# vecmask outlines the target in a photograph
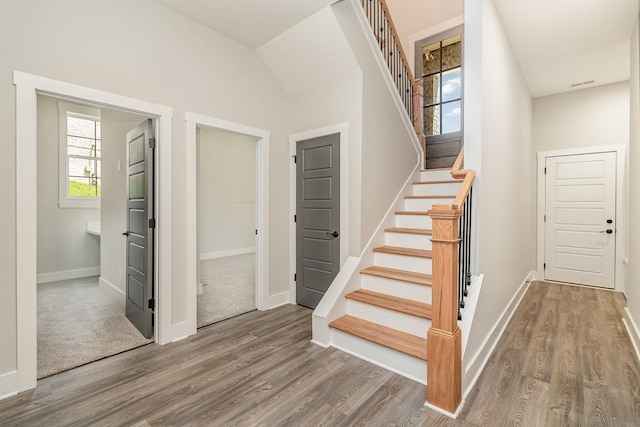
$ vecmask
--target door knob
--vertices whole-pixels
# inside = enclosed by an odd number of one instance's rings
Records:
[[[339,232],[338,231],[334,231],[332,232],[326,232],[327,235],[330,235],[334,237],[334,238],[339,236]]]
[[[612,224],[613,222],[613,220],[611,219],[607,219],[607,224]]]

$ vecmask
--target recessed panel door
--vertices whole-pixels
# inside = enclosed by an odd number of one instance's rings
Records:
[[[127,238],[126,251],[126,315],[130,322],[147,338],[151,338],[153,334],[154,289],[154,268],[153,245],[155,223],[153,206],[154,182],[154,148],[155,142],[152,131],[152,120],[149,119],[127,133],[127,230],[123,233]]]
[[[616,204],[616,152],[603,153],[546,158],[546,169],[545,279],[603,287],[613,288],[615,280]]]
[[[312,308],[315,308],[339,271],[340,249],[340,182],[339,133],[299,142],[297,143],[296,166],[296,195],[297,199],[296,214],[296,299],[298,304]]]

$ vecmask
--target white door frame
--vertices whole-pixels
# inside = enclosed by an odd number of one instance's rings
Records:
[[[572,149],[538,152],[537,157],[537,251],[536,280],[544,280],[545,238],[545,225],[544,221],[546,189],[544,168],[547,158],[554,157],[611,152],[616,152],[616,216],[615,281],[614,290],[625,292],[625,267],[624,263],[627,234],[627,217],[625,207],[625,179],[626,145],[610,145],[606,146],[587,147]]]
[[[289,197],[289,255],[289,299],[292,304],[296,304],[296,284],[294,277],[296,270],[296,224],[293,219],[296,212],[296,165],[293,159],[296,154],[297,142],[338,133],[340,134],[340,235],[340,267],[349,254],[349,194],[348,142],[349,124],[347,122],[289,135],[290,174]]]
[[[255,128],[191,112],[185,112],[186,127],[187,159],[186,165],[187,181],[187,253],[188,319],[190,333],[196,333],[197,327],[197,291],[199,280],[197,276],[199,257],[197,243],[197,128],[209,128],[228,131],[257,138],[256,157],[256,209],[257,213],[256,226],[258,230],[256,248],[257,252],[256,275],[256,308],[262,311],[273,307],[269,295],[269,153],[270,131]]]
[[[172,123],[173,110],[168,107],[119,95],[25,73],[14,70],[13,82],[16,87],[16,241],[17,329],[17,392],[35,388],[37,381],[37,227],[37,94],[43,94],[82,103],[88,103],[128,111],[157,118],[156,136],[158,147],[156,154],[156,185],[155,203],[158,221],[155,243],[155,290],[158,302],[158,309],[155,314],[155,325],[154,338],[157,343],[164,344],[171,341],[171,310],[172,306],[171,291],[172,287],[171,280],[171,207]]]

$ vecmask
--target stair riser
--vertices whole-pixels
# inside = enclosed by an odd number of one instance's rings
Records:
[[[403,228],[412,228],[431,229],[432,222],[431,218],[427,215],[409,215],[395,214],[396,222],[396,227]]]
[[[429,171],[421,171],[421,179],[422,181],[445,180],[449,180],[453,179],[451,173],[450,168],[445,170]]]
[[[426,384],[427,374],[427,362],[422,360],[388,348],[341,331],[335,329],[331,329],[331,340],[332,346],[352,354],[376,364],[422,384]]]
[[[456,195],[461,183],[454,183],[427,184],[413,184],[413,195]]]
[[[443,198],[441,199],[405,199],[405,206],[404,210],[409,211],[423,211],[425,212],[431,209],[433,205],[438,204],[447,204],[449,205],[453,203],[454,199],[450,198]]]
[[[402,270],[426,274],[431,274],[432,264],[432,260],[429,258],[425,258],[401,255],[376,252],[374,255],[374,262],[377,266]]]
[[[405,233],[385,232],[385,239],[386,245],[391,246],[395,246],[418,249],[432,250],[431,235],[420,235]]]
[[[347,301],[347,314],[358,318],[364,320],[417,336],[421,338],[426,338],[428,330],[431,324],[430,320],[425,319],[388,309],[349,299]]]
[[[365,289],[415,301],[431,304],[432,301],[431,286],[421,285],[382,277],[363,274],[361,277],[362,288]]]

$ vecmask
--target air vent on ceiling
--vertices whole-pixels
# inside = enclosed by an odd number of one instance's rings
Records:
[[[590,80],[588,81],[580,82],[572,84],[569,86],[573,88],[585,85],[589,85],[594,83],[596,81],[594,80]]]

